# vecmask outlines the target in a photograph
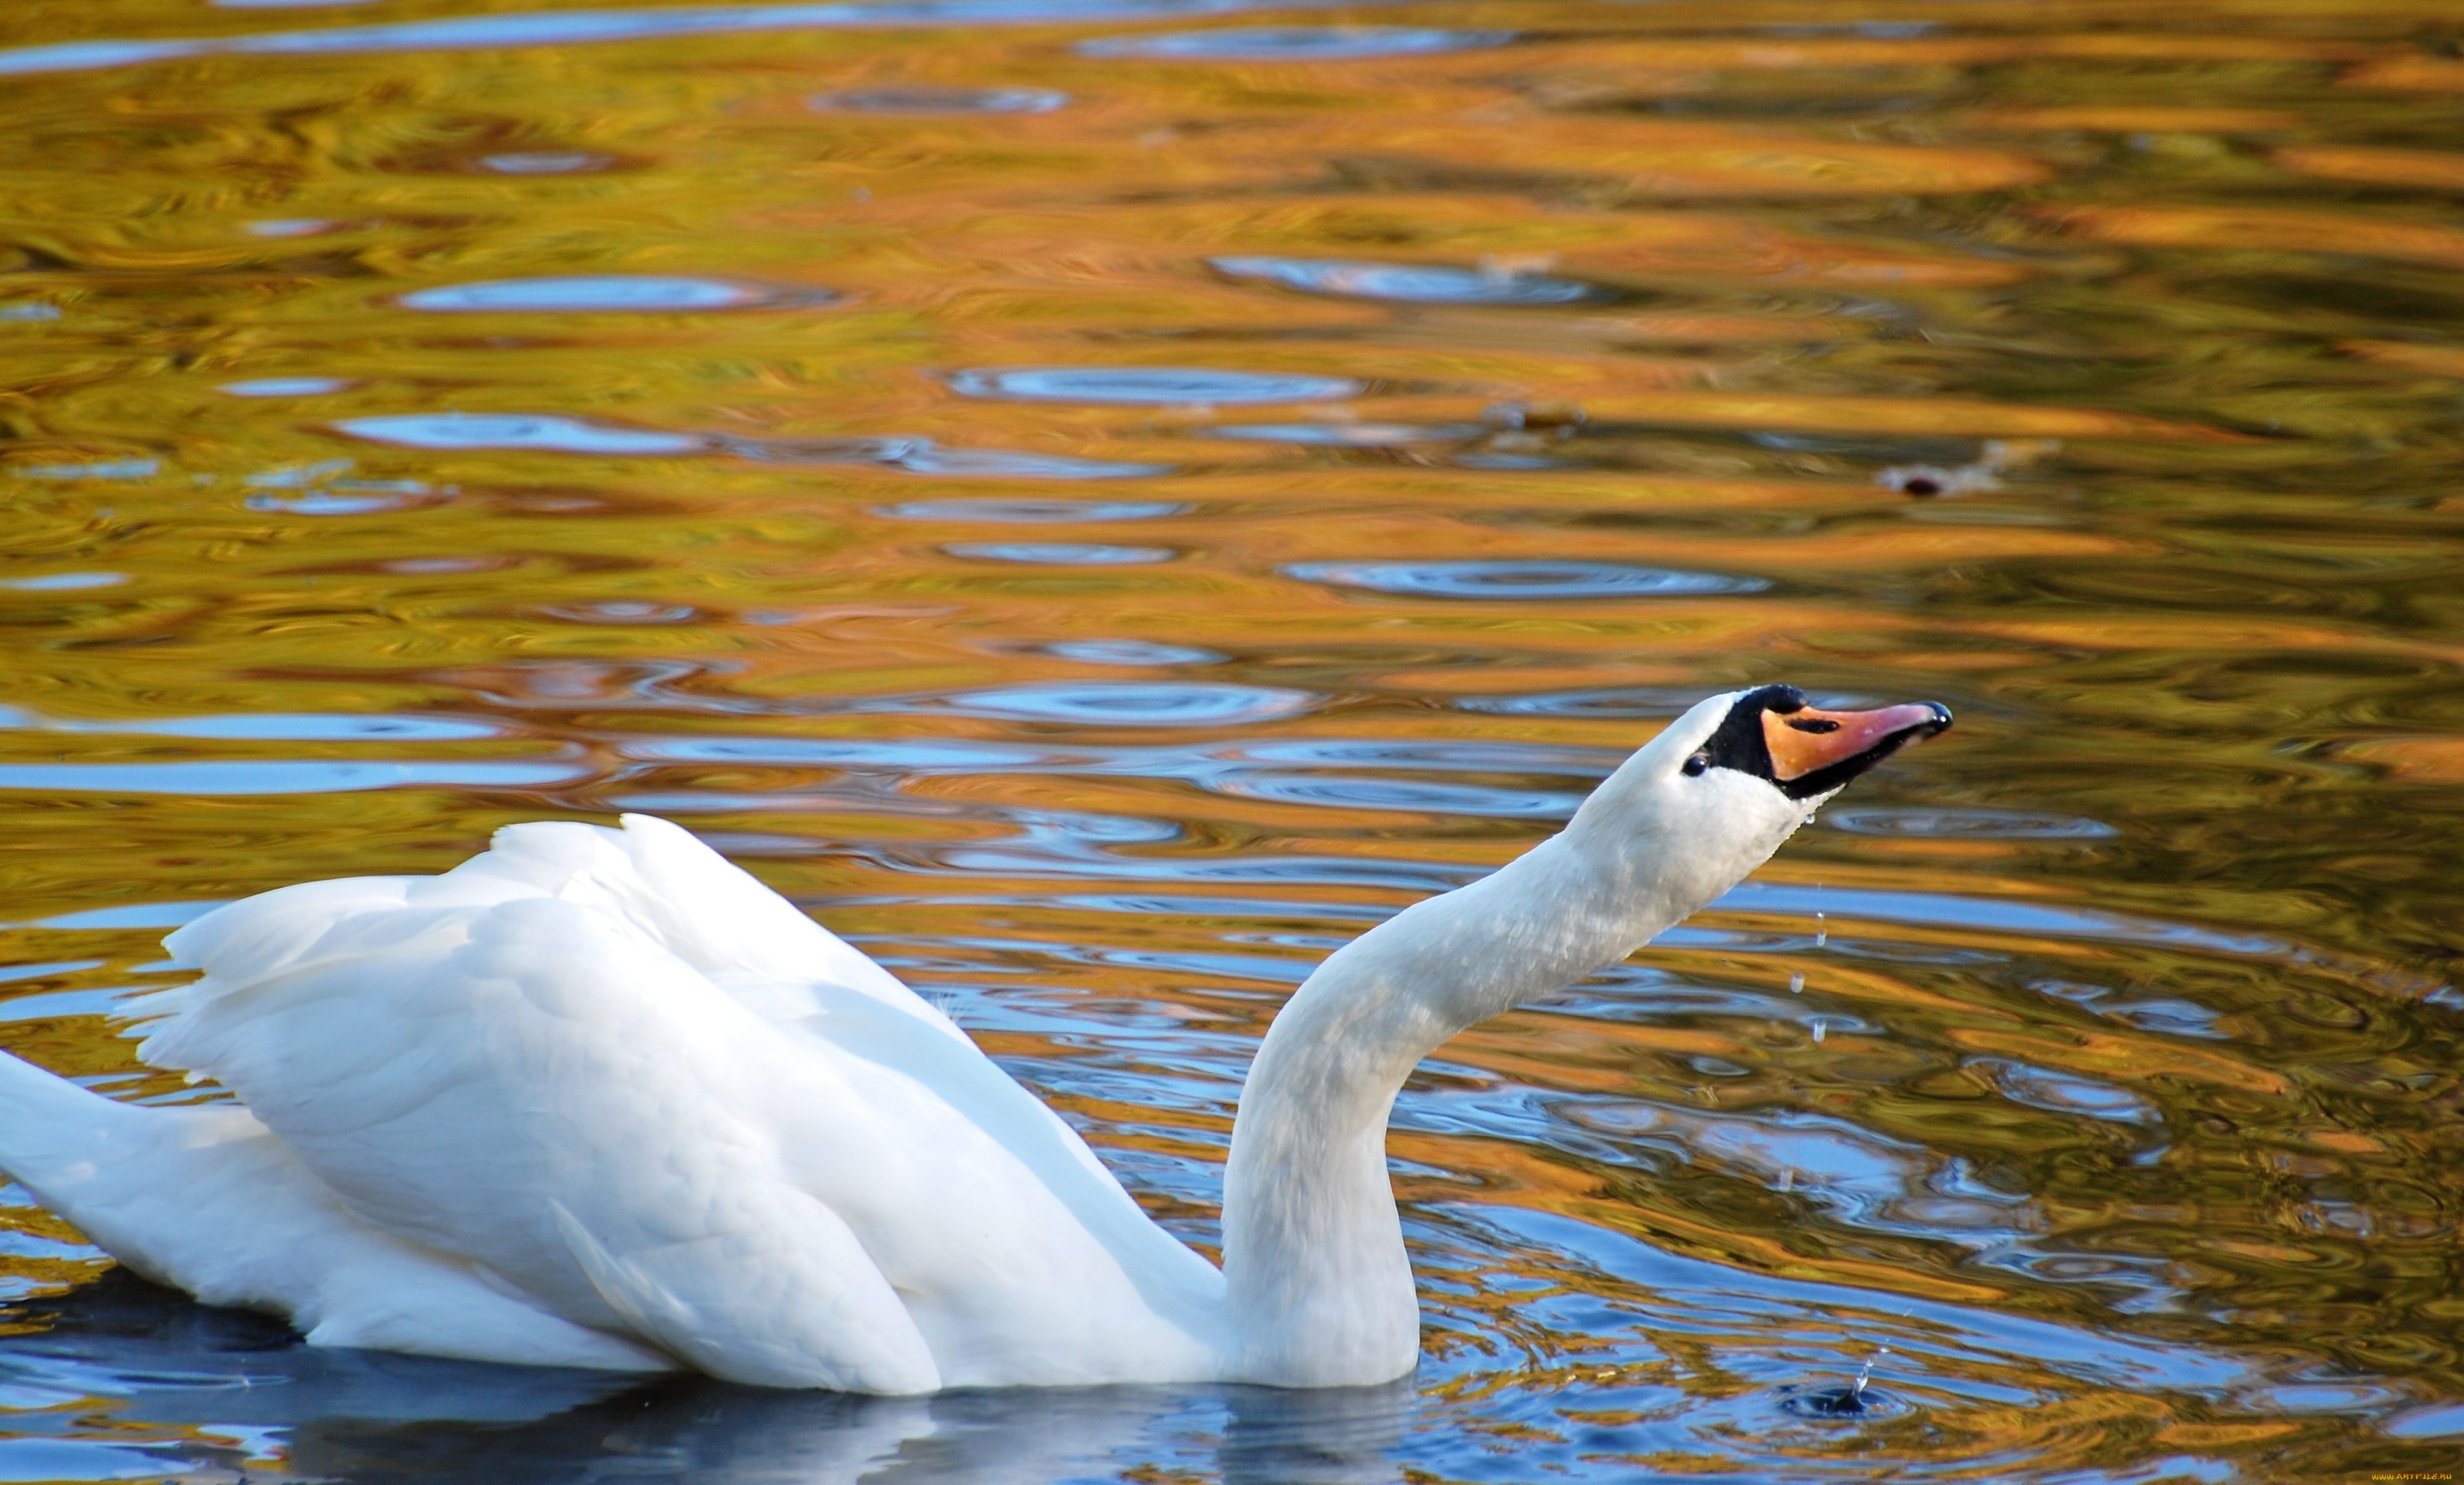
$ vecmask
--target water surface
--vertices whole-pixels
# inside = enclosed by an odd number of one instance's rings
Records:
[[[880,1402],[309,1351],[277,1325],[151,1291],[11,1186],[0,1199],[0,1478],[39,1479],[1161,1481],[2281,1480],[2452,1470],[2464,1437],[2458,840],[2463,838],[2464,78],[2450,7],[2410,0],[2117,7],[2086,1],[1459,0],[1343,8],[1173,0],[561,6],[544,0],[86,0],[0,15],[0,616],[11,626],[0,728],[0,1016],[9,1049],[130,1099],[199,1097],[133,1060],[124,998],[164,982],[158,938],[219,901],[312,876],[444,870],[510,820],[654,810],[691,826],[910,979],[1084,1131],[1157,1219],[1210,1250],[1238,1078],[1274,1008],[1331,946],[1542,838],[1621,757],[1701,694],[1785,678],[1836,705],[1937,698],[1960,729],[1860,783],[1752,880],[1621,967],[1451,1044],[1404,1091],[1390,1146],[1424,1300],[1425,1363],[1409,1384],[1328,1397],[1199,1387]]]

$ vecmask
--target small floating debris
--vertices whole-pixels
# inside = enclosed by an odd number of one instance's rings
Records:
[[[1976,460],[1960,466],[1912,465],[1888,467],[1876,474],[1877,484],[1918,498],[1955,496],[1998,489],[2002,474],[2014,472],[2059,450],[2058,440],[2034,439],[2026,440],[1988,440]]]

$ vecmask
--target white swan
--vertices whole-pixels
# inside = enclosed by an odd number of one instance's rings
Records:
[[[742,1383],[911,1395],[952,1386],[1214,1381],[1335,1386],[1391,1381],[1416,1364],[1419,1312],[1382,1148],[1390,1103],[1414,1064],[1459,1031],[1616,962],[1745,876],[1856,773],[1951,720],[1932,703],[1824,713],[1782,686],[1703,701],[1617,768],[1558,834],[1486,878],[1408,908],[1326,960],[1273,1021],[1241,1099],[1226,1174],[1221,1273],[1150,1221],[1079,1139],[927,1002],[679,828],[638,815],[617,830],[554,822],[508,827],[483,854],[442,875],[330,880],[274,891],[214,911],[165,941],[202,978],[152,997],[145,1059],[220,1081],[240,1101],[178,1109],[121,1104],[0,1055],[0,1166],[136,1272],[214,1302],[285,1315],[314,1342],[517,1363],[644,1370],[690,1366]]]

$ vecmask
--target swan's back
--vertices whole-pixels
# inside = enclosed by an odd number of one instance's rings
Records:
[[[487,853],[440,876],[337,880],[283,889],[225,907],[172,936],[167,946],[203,977],[154,998],[144,1057],[223,1082],[359,1223],[474,1268],[484,1281],[565,1320],[632,1339],[725,1378],[897,1393],[952,1385],[1184,1380],[1215,1374],[1221,1285],[1215,1269],[1150,1223],[1071,1130],[986,1058],[944,1014],[676,826],[629,815],[622,831],[569,824],[511,826]]]

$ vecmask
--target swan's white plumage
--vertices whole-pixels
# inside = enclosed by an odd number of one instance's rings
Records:
[[[1618,960],[1766,860],[1819,802],[1712,758],[1723,728],[1768,729],[1803,703],[1759,691],[1706,699],[1627,761],[1555,836],[1486,878],[1397,914],[1328,959],[1277,1016],[1244,1088],[1225,1177],[1223,1273],[1152,1224],[1069,1128],[894,978],[672,824],[628,815],[622,830],[538,823],[501,830],[490,851],[443,875],[319,882],[256,896],[206,916],[166,942],[201,977],[149,998],[144,1057],[225,1084],[244,1107],[124,1106],[0,1054],[0,1165],[125,1262],[210,1301],[272,1308],[324,1343],[613,1369],[688,1364],[735,1381],[901,1394],[951,1386],[1215,1380],[1338,1386],[1390,1382],[1416,1363],[1419,1308],[1382,1150],[1390,1104],[1414,1064],[1459,1031]],[[1837,715],[1830,732],[1869,760],[1948,723],[1938,707]],[[1822,745],[1794,742],[1791,757],[1827,768]]]
[[[1067,1126],[988,1060],[940,1011],[683,831],[638,815],[619,831],[563,823],[509,827],[488,853],[441,876],[322,881],[266,894],[208,915],[167,941],[203,977],[155,998],[143,1056],[222,1082],[355,1231],[424,1252],[537,1312],[737,1381],[896,1393],[964,1385],[1153,1380],[1211,1374],[1221,1281],[1211,1266],[1151,1224]],[[310,1266],[341,1248],[338,1238],[294,1251]]]

